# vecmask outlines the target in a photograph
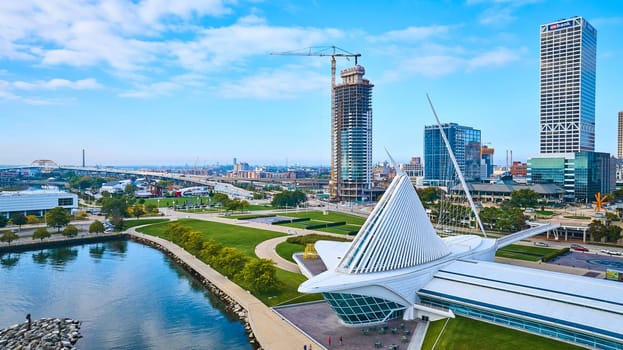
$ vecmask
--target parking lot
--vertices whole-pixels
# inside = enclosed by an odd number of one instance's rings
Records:
[[[597,271],[606,271],[606,269],[623,269],[623,257],[610,255],[603,253],[591,253],[571,251],[570,252],[547,263],[587,269]]]

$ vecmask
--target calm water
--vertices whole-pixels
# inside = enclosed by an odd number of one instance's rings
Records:
[[[201,286],[198,282],[159,251],[130,241],[115,241],[111,242],[4,255],[0,259],[0,328],[23,322],[27,313],[31,313],[33,319],[44,317],[68,317],[83,321],[81,333],[84,337],[77,342],[79,349],[252,349],[246,337],[242,324],[236,319],[222,310],[222,304]]]

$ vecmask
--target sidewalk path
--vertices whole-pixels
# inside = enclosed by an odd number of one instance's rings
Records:
[[[130,228],[128,234],[157,243],[185,262],[189,266],[233,299],[247,311],[250,325],[257,340],[263,349],[282,350],[303,349],[304,345],[314,344],[314,347],[321,347],[313,339],[309,338],[293,327],[251,294],[234,283],[180,247],[166,240],[136,232],[134,228]]]

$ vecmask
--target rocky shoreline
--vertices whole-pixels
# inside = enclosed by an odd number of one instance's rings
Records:
[[[44,350],[62,350],[75,349],[75,344],[81,336],[79,332],[81,321],[66,318],[44,318],[30,322],[19,324],[0,330],[0,349]]]
[[[136,236],[128,235],[128,238],[140,243],[154,248],[159,250],[171,258],[179,265],[201,282],[203,286],[224,303],[226,311],[230,312],[236,315],[243,324],[250,343],[256,350],[262,350],[261,346],[257,341],[250,325],[247,311],[233,299],[207,279],[200,274],[178,257],[162,246],[154,242]]]

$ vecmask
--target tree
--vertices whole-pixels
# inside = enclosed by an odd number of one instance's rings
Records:
[[[132,212],[133,210],[133,215],[136,216],[137,219],[139,219],[139,217],[145,214],[144,206],[139,204],[138,204],[134,206],[133,205]]]
[[[126,198],[122,197],[112,197],[108,198],[102,198],[102,213],[107,216],[111,216],[115,215],[123,217],[127,216],[127,205]]]
[[[420,190],[417,190],[418,195],[422,202],[431,203],[436,201],[439,200],[443,192],[444,191],[439,188],[435,187],[427,187]]]
[[[21,233],[21,226],[25,224],[27,224],[28,221],[25,215],[20,213],[15,215],[14,215],[11,220],[12,220],[13,224],[18,226],[18,229]]]
[[[240,207],[241,212],[244,212],[246,208],[248,208],[250,204],[247,200],[241,200],[239,204],[239,209]]]
[[[205,241],[204,240],[202,248],[199,254],[200,258],[204,261],[211,264],[213,260],[218,256],[220,252],[224,247],[213,239],[209,239]]]
[[[197,231],[186,232],[183,236],[182,240],[182,247],[189,252],[194,255],[198,255],[203,247],[204,242],[203,237],[201,233]]]
[[[27,224],[35,224],[40,222],[39,218],[38,218],[34,215],[29,215],[25,217],[27,218]]]
[[[274,207],[295,207],[302,203],[304,203],[307,199],[305,193],[297,190],[295,191],[288,191],[286,190],[273,196],[273,199],[270,204]]]
[[[224,247],[220,252],[218,256],[214,260],[213,264],[221,268],[226,275],[233,277],[243,269],[248,260],[248,258],[241,252],[238,249],[230,247]]]
[[[239,276],[245,281],[251,284],[254,288],[260,292],[265,292],[276,288],[278,284],[276,273],[275,263],[269,259],[254,259],[246,263]]]
[[[234,199],[227,201],[224,205],[227,211],[232,211],[232,212],[240,208],[241,206],[241,201],[237,199]]]
[[[51,233],[48,231],[46,227],[38,227],[34,232],[32,236],[32,239],[40,239],[41,241],[44,239],[51,237]]]
[[[621,231],[622,231],[621,227],[613,225],[608,226],[607,236],[607,240],[610,242],[614,242],[616,243],[621,237]]]
[[[522,208],[533,207],[537,205],[539,198],[538,193],[532,190],[528,189],[517,190],[512,192],[510,201],[514,206]]]
[[[10,245],[11,242],[19,238],[19,236],[15,233],[11,231],[5,231],[1,237],[0,235],[0,241],[5,242],[6,242]]]
[[[48,211],[45,215],[48,227],[56,227],[58,232],[60,232],[60,228],[66,225],[70,222],[71,218],[69,213],[65,209],[61,207],[57,207]]]
[[[8,224],[8,220],[4,215],[0,215],[0,227],[4,227]]]
[[[589,224],[588,228],[588,232],[590,237],[592,241],[602,241],[603,238],[607,236],[608,231],[607,227],[600,221],[598,220],[594,220]]]
[[[79,230],[73,225],[70,224],[66,226],[63,231],[63,235],[70,237],[76,236],[78,234]]]
[[[151,203],[145,205],[145,209],[146,213],[158,213],[158,210],[157,205],[155,205]]]
[[[133,184],[127,184],[124,190],[125,193],[130,196],[133,196],[136,190],[137,190],[137,186]]]
[[[103,233],[105,230],[103,223],[97,220],[95,220],[89,227],[88,232],[90,233],[94,233],[98,234],[99,233]]]
[[[225,194],[221,193],[214,193],[212,197],[212,202],[215,203],[219,203],[224,206],[225,206],[228,201],[229,201],[229,197]]]

